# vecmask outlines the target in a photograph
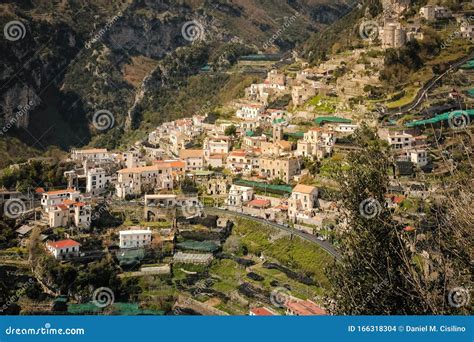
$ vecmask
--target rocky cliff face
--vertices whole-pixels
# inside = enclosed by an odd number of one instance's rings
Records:
[[[0,76],[1,125],[7,128],[5,134],[19,137],[22,141],[43,149],[52,144],[65,147],[87,144],[92,138],[97,144],[113,147],[124,133],[140,126],[149,115],[163,116],[163,120],[171,115],[162,110],[166,101],[164,90],[178,90],[207,63],[226,67],[240,54],[254,52],[277,52],[289,49],[345,11],[348,6],[344,1],[315,0],[269,1],[226,0],[214,1],[154,1],[150,0],[96,1],[59,1],[33,0],[25,5],[12,0],[0,5],[0,18],[5,36],[0,40],[2,69]],[[94,119],[96,111],[106,111],[112,115],[112,124],[104,130]]]

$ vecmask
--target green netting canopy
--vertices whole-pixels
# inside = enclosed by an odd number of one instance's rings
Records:
[[[283,193],[291,193],[293,188],[289,185],[276,185],[259,182],[244,180],[238,180],[234,182],[237,185],[246,186],[259,189],[260,190],[264,190],[269,192],[282,194]]]
[[[332,116],[321,116],[323,117],[319,117],[314,120],[317,125],[320,126],[325,123],[327,122],[338,123],[352,123],[352,120],[349,119]]]
[[[176,246],[181,249],[208,252],[212,252],[216,251],[219,247],[219,245],[212,241],[200,241],[188,240],[177,244]]]
[[[413,127],[426,125],[430,125],[439,123],[443,121],[447,121],[451,118],[454,118],[463,115],[468,115],[471,122],[474,118],[474,110],[467,110],[465,111],[459,110],[457,111],[447,112],[428,119],[415,121],[406,123],[407,128],[408,127]]]

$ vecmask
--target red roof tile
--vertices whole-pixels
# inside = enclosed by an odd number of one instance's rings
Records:
[[[54,242],[51,241],[47,243],[50,246],[57,249],[64,248],[68,248],[73,247],[80,246],[80,243],[70,239],[65,239],[67,240],[62,240]]]
[[[251,313],[257,316],[272,316],[275,314],[268,309],[264,307],[260,307],[258,308],[254,308],[250,310]]]
[[[298,315],[304,316],[313,315],[325,315],[327,314],[325,310],[321,308],[314,303],[308,300],[294,301],[291,300],[286,303],[287,308],[294,312]]]
[[[248,206],[254,207],[263,208],[270,206],[270,204],[271,204],[269,200],[261,199],[254,199],[248,203]]]

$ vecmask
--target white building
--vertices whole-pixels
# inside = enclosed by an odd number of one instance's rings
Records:
[[[87,170],[86,175],[86,192],[95,195],[99,194],[105,191],[109,183],[110,183],[111,177],[106,175],[106,171],[102,168],[95,168]]]
[[[89,228],[91,223],[91,213],[92,209],[90,205],[84,202],[75,202],[75,201],[67,199],[60,203],[60,204],[49,207],[48,213],[46,211],[49,227],[53,228],[58,227],[67,227],[73,225],[79,228]]]
[[[350,134],[354,132],[359,126],[355,124],[347,124],[342,123],[335,125],[334,130],[335,131],[341,133],[345,133]]]
[[[226,201],[226,204],[230,206],[241,206],[246,203],[252,200],[254,195],[254,191],[252,187],[241,186],[233,184],[230,189],[229,192],[228,197]]]
[[[108,149],[73,149],[71,152],[71,159],[75,161],[83,162],[86,160],[96,162],[101,162],[108,161],[112,158],[107,150]]]
[[[140,166],[140,155],[139,151],[133,150],[126,152],[123,153],[123,161],[126,168],[132,168]]]
[[[46,243],[46,247],[48,250],[56,259],[61,260],[79,256],[80,248],[80,244],[74,240],[68,239],[67,240],[55,241],[56,242],[51,241]]]
[[[246,104],[241,107],[236,113],[236,116],[243,119],[256,119],[260,117],[264,112],[266,107],[262,104],[256,103],[252,103],[254,104]]]
[[[207,156],[214,154],[225,154],[229,153],[231,146],[231,142],[229,137],[225,136],[221,136],[217,137],[214,137],[206,138],[204,142],[204,148],[206,151]]]
[[[316,127],[311,129],[304,133],[303,139],[298,141],[297,146],[296,155],[321,160],[326,156],[331,154],[335,141],[334,134],[326,129]]]
[[[400,23],[388,22],[390,23],[385,23],[382,33],[382,46],[386,48],[398,48],[404,46],[407,40],[406,32],[404,28],[402,27]]]
[[[419,167],[427,166],[428,162],[428,154],[426,150],[422,149],[415,149],[417,150],[412,150],[408,151],[409,159],[412,163]]]
[[[420,10],[419,14],[425,19],[430,21],[436,19],[434,6],[430,5],[428,5],[420,8]]]
[[[79,202],[81,197],[80,192],[74,189],[66,189],[60,190],[49,191],[42,194],[41,203],[43,209],[46,213],[53,207],[62,203],[66,200],[69,200],[73,202]]]
[[[150,229],[142,230],[137,229],[133,230],[121,231],[119,232],[120,238],[120,242],[119,244],[120,248],[137,248],[144,247],[150,245],[151,241],[151,236],[152,234]]]
[[[464,24],[461,24],[460,29],[461,36],[464,38],[468,38],[469,39],[474,38],[474,25],[466,23],[462,23]]]
[[[408,149],[412,147],[414,143],[414,137],[410,134],[405,133],[393,132],[394,133],[389,133],[387,137],[387,140],[391,148],[396,150],[399,149]]]

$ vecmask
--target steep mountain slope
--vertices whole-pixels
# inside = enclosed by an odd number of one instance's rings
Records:
[[[181,89],[189,88],[191,76],[200,86],[213,85],[195,99],[184,99],[192,106],[184,106],[182,110],[197,110],[222,88],[236,80],[224,73],[194,77],[203,66],[210,63],[213,71],[224,71],[239,55],[258,52],[284,52],[303,41],[311,34],[333,21],[350,7],[347,1],[305,0],[271,1],[267,0],[173,1],[130,0],[116,1],[57,1],[35,0],[19,2],[11,0],[0,5],[0,18],[4,32],[0,45],[3,51],[1,61],[5,66],[0,75],[1,88],[0,94],[2,137],[13,136],[31,146],[43,150],[54,144],[63,148],[87,144],[92,140],[97,145],[116,146],[124,134],[129,136],[134,128],[146,126],[146,122],[156,123],[178,114],[176,110],[167,110]],[[99,118],[93,114],[101,110],[105,116]]]

